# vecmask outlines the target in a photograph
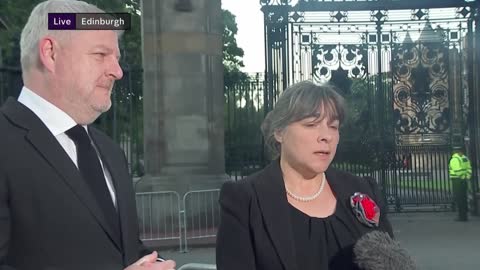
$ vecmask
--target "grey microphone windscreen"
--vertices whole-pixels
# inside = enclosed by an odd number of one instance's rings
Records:
[[[415,270],[416,266],[414,261],[410,256],[405,249],[401,248],[400,244],[391,238],[387,233],[380,231],[372,231],[362,236],[356,243],[354,247],[355,262],[360,269],[367,270]]]

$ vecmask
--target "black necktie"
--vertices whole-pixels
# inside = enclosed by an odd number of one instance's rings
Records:
[[[74,142],[77,148],[77,157],[78,167],[82,176],[92,192],[97,202],[113,230],[118,240],[120,235],[119,218],[113,203],[112,198],[108,189],[99,158],[85,129],[81,125],[77,125],[65,132]]]

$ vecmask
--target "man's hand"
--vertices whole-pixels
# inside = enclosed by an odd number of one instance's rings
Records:
[[[157,262],[158,253],[155,251],[150,254],[143,257],[136,262],[125,269],[126,270],[174,270],[176,265],[175,261],[169,260],[162,262]]]

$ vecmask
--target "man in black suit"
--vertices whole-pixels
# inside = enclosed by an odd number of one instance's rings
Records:
[[[124,154],[120,147],[104,134],[89,125],[101,114],[111,107],[110,97],[114,81],[124,76],[119,63],[118,32],[110,30],[92,31],[52,31],[47,29],[47,13],[84,13],[103,12],[96,7],[81,1],[51,0],[37,4],[21,34],[21,58],[24,86],[18,99],[9,98],[0,111],[0,269],[34,270],[45,269],[106,269],[173,269],[176,264],[172,261],[157,263],[157,252],[147,253],[139,239],[134,193]]]

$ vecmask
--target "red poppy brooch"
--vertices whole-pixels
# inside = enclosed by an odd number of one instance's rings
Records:
[[[378,227],[380,218],[380,210],[376,203],[367,195],[359,192],[355,192],[350,198],[350,203],[354,214],[361,223],[370,227]]]

